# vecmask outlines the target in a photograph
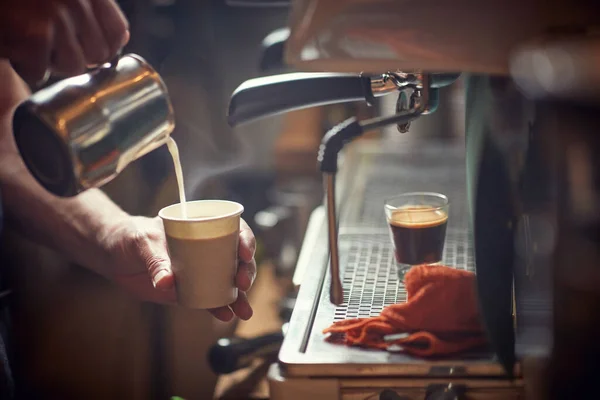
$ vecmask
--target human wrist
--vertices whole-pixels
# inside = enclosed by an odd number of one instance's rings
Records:
[[[62,237],[61,244],[70,247],[61,249],[65,253],[74,261],[80,265],[105,275],[106,266],[110,261],[110,252],[107,248],[106,243],[111,234],[111,230],[129,215],[119,207],[99,189],[90,189],[72,198],[57,200],[56,209],[61,209],[60,213],[67,224],[67,231],[71,232],[71,238]]]

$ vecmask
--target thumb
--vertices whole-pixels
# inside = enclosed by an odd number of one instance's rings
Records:
[[[168,290],[174,288],[174,279],[171,267],[171,264],[165,241],[155,241],[149,240],[147,246],[140,252],[145,263],[146,269],[154,287],[161,290]]]
[[[174,277],[169,264],[164,264],[164,263],[153,269],[149,269],[152,282],[154,287],[160,290],[171,290],[174,286]]]

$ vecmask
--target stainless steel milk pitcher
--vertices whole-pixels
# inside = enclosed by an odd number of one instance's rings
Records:
[[[17,108],[13,122],[13,129],[17,145],[27,167],[40,184],[50,192],[59,196],[72,196],[91,187],[99,187],[116,177],[128,164],[167,142],[175,126],[173,109],[166,86],[157,72],[142,58],[133,54],[128,54],[85,74],[60,81],[35,93]]]

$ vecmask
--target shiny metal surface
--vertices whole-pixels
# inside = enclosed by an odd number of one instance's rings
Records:
[[[298,376],[343,376],[370,379],[375,376],[487,376],[502,377],[503,371],[492,354],[477,354],[445,360],[426,360],[380,351],[371,351],[326,343],[321,331],[339,318],[376,315],[384,306],[405,299],[404,288],[396,278],[388,229],[383,211],[383,199],[401,192],[426,188],[447,194],[454,207],[450,207],[449,231],[444,261],[461,268],[473,268],[472,244],[470,240],[465,182],[464,142],[456,142],[372,142],[359,141],[349,146],[338,174],[336,192],[339,214],[339,253],[345,301],[340,305],[331,304],[328,294],[331,276],[328,272],[327,217],[321,213],[321,223],[312,220],[306,237],[322,237],[321,241],[308,241],[303,248],[297,269],[303,271],[302,284],[291,320],[290,327],[279,356],[280,365],[287,377]]]
[[[174,128],[174,113],[166,87],[158,73],[138,55],[129,54],[122,57],[114,64],[109,64],[86,74],[63,80],[34,94],[18,108],[14,120],[14,132],[18,147],[29,169],[42,185],[55,194],[63,196],[73,195],[88,188],[101,186],[111,180],[131,162],[164,144]],[[45,143],[55,149],[44,148]]]
[[[371,78],[371,90],[376,97],[380,93],[386,94],[393,91],[398,89],[400,86],[397,80],[392,78],[394,77],[389,74],[381,74],[383,75],[376,76]]]
[[[324,180],[326,192],[326,197],[328,224],[328,233],[330,257],[330,300],[333,304],[340,305],[343,300],[343,290],[341,286],[338,243],[338,232],[335,193],[335,172],[324,172]],[[409,107],[392,116],[386,116],[374,118],[360,122],[361,132],[365,132],[381,128],[394,123],[401,127],[407,129],[410,122],[418,117],[431,111],[430,93],[435,90],[430,88],[430,75],[424,74],[415,81],[419,84],[413,91]],[[330,131],[335,135],[342,133],[338,125]],[[325,148],[330,143],[326,142]],[[343,121],[341,125],[346,124]]]
[[[596,391],[600,324],[595,311],[600,303],[597,287],[600,280],[595,263],[599,256],[598,167],[597,111],[598,75],[599,46],[590,39],[596,37],[600,21],[596,1],[556,2],[550,7],[543,1],[428,1],[411,4],[382,0],[364,0],[341,2],[334,0],[298,0],[293,3],[286,57],[291,66],[305,70],[376,73],[383,71],[462,71],[480,75],[467,80],[467,117],[468,179],[463,191],[468,194],[469,216],[465,222],[475,233],[478,283],[484,319],[498,360],[491,355],[482,364],[495,366],[495,376],[504,377],[500,363],[511,375],[515,361],[550,358],[545,384],[548,398],[584,397]],[[328,346],[319,335],[337,309],[322,297],[330,281],[323,266],[323,276],[304,281],[311,289],[297,319],[307,327],[294,350],[284,348],[279,358],[286,375],[320,375],[323,368],[336,377],[411,373],[427,375],[427,367],[420,369],[407,360],[390,355],[378,358],[381,353]],[[340,271],[346,272],[353,252],[372,258],[374,279],[390,277],[381,249],[386,244],[383,233],[379,242],[367,228],[344,228],[345,211],[340,227],[339,248]],[[360,294],[349,300],[360,304],[350,315],[366,316],[377,302],[370,290],[357,289],[352,275],[349,288]],[[478,375],[477,361],[457,360],[455,369],[466,375]],[[350,190],[343,202],[347,210],[357,207],[367,188],[363,192]],[[352,168],[351,186],[360,186],[361,170]],[[315,259],[323,256],[323,249],[312,249]],[[403,99],[397,110],[403,111],[409,102]],[[380,81],[384,90],[393,83]],[[399,131],[407,131],[408,125],[400,124]],[[519,84],[520,93],[509,76]]]
[[[338,232],[336,206],[335,193],[335,174],[327,173],[323,175],[326,188],[326,195],[328,230],[328,238],[330,254],[330,273],[331,279],[329,295],[330,301],[334,304],[342,304],[343,300],[343,290],[340,278],[339,253],[338,246]]]
[[[454,73],[412,73],[390,72],[373,75],[365,74],[297,72],[249,79],[238,86],[231,96],[228,112],[228,123],[233,127],[281,113],[324,105],[354,102],[365,102],[372,106],[376,98],[400,91],[407,93],[412,98],[404,111],[419,110],[424,114],[430,114],[436,110],[439,102],[438,89],[451,85],[459,78],[460,74]]]
[[[352,318],[375,317],[388,305],[405,302],[407,298],[406,288],[400,278],[394,258],[393,249],[389,234],[382,229],[380,233],[370,232],[362,235],[359,229],[348,229],[340,238],[346,253],[344,259],[344,269],[342,277],[344,293],[344,300],[342,304],[336,306],[333,312],[335,321]],[[466,231],[459,229],[453,228],[448,231],[443,256],[443,264],[450,265],[474,272],[475,268],[473,248]]]

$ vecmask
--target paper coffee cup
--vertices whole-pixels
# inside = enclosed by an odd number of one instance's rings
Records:
[[[235,202],[220,200],[200,200],[186,203],[188,219],[181,218],[181,205],[177,203],[160,210],[159,215],[163,222],[176,285],[178,303],[185,307],[199,309],[207,309],[229,305],[237,299],[238,291],[235,285],[235,280],[238,264],[238,250],[240,223],[240,217],[244,209],[242,205]]]

